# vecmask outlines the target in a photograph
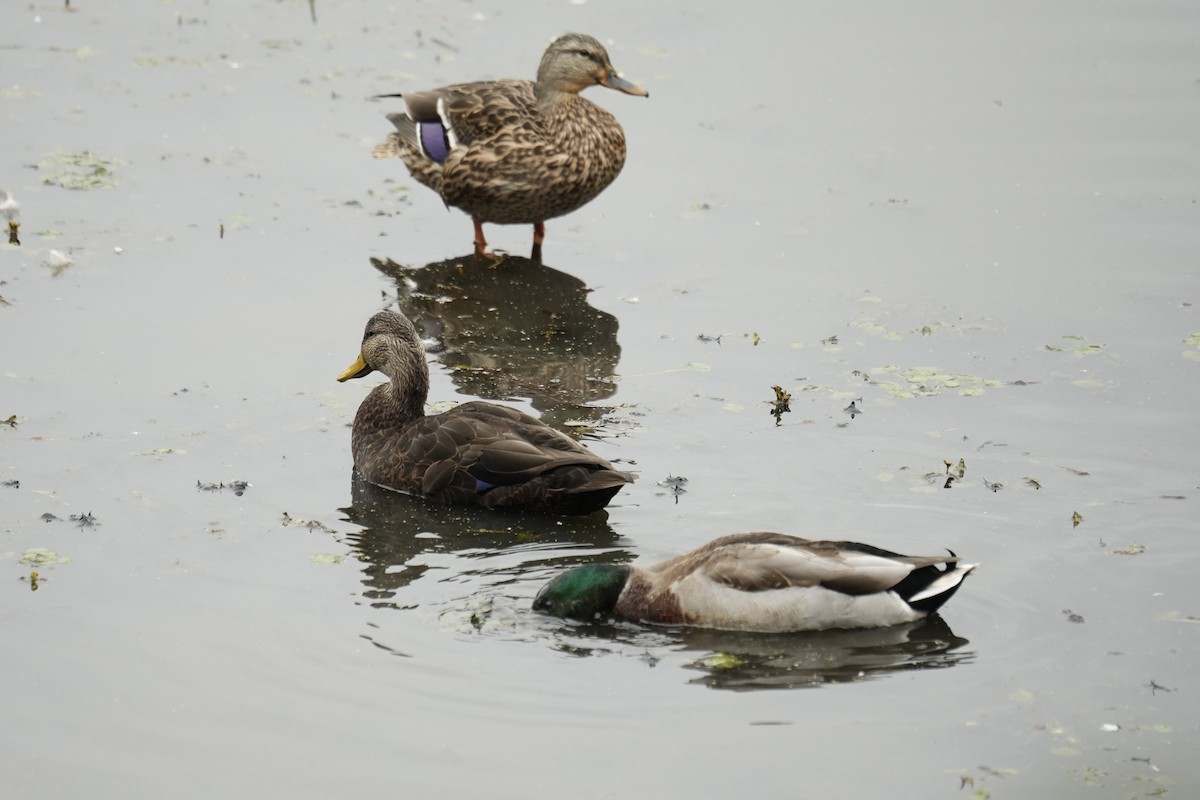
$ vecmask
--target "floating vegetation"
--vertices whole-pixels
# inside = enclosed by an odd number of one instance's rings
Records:
[[[957,465],[953,465],[950,461],[943,459],[946,470],[946,474],[956,473],[955,477],[961,480],[965,475],[966,466],[964,457],[960,459]]]
[[[16,489],[20,488],[20,481],[16,479],[10,479],[3,481],[1,485],[10,488]]]
[[[61,518],[57,517],[57,516],[50,512],[44,512],[40,517],[42,521],[47,523],[57,521],[61,521]]]
[[[61,251],[54,249],[50,249],[47,253],[45,259],[45,263],[50,269],[53,277],[58,277],[70,267],[74,264],[73,259],[69,256]]]
[[[704,668],[715,670],[726,670],[736,668],[742,666],[745,662],[738,656],[732,653],[716,652],[697,660],[694,665]]]
[[[1103,351],[1106,346],[1102,343],[1094,343],[1086,342],[1083,337],[1075,335],[1065,335],[1060,338],[1067,340],[1067,344],[1063,344],[1049,343],[1044,346],[1046,350],[1057,352],[1071,352],[1080,356],[1085,356],[1095,354]]]
[[[74,514],[69,517],[70,520],[76,522],[79,527],[84,528],[94,527],[99,525],[97,518],[90,512],[86,512],[82,514]]]
[[[863,330],[868,334],[878,336],[886,340],[893,341],[898,341],[904,338],[901,332],[889,329],[885,326],[877,322],[867,313],[864,312],[859,314],[859,318],[850,324]],[[878,302],[878,300],[872,298],[870,302]]]
[[[4,216],[7,221],[8,229],[8,243],[20,247],[19,233],[20,221],[20,205],[8,190],[0,189],[0,215]]]
[[[207,59],[185,59],[174,56],[169,56],[160,58],[147,56],[134,58],[134,64],[139,67],[144,68],[153,68],[165,66],[196,66],[207,67],[213,63]]]
[[[715,336],[707,335],[702,333],[697,335],[697,340],[703,343],[710,343],[714,342],[720,345],[723,334],[719,334]]]
[[[990,482],[985,478],[981,478],[984,486],[988,489],[994,493],[998,492],[1002,487],[1003,489],[1003,484],[998,482]]]
[[[933,367],[924,367],[902,368],[897,365],[888,365],[872,369],[870,383],[881,388],[894,398],[908,398],[939,395],[946,390],[956,390],[960,396],[975,396],[983,394],[988,388],[999,388],[1007,385],[1003,381],[966,374],[942,372]],[[901,380],[890,380],[886,377],[880,377],[881,374],[894,376]]]
[[[1060,468],[1065,470],[1075,475],[1080,476],[1088,476],[1090,473],[1086,471],[1080,470],[1070,467],[1060,465]]]
[[[42,178],[44,184],[55,185],[68,189],[84,191],[113,188],[120,183],[112,168],[125,162],[117,158],[101,157],[90,151],[62,152],[48,154],[36,165],[36,169],[48,171]]]
[[[1183,343],[1190,346],[1192,349],[1183,351],[1182,355],[1186,359],[1194,361],[1200,361],[1200,331],[1194,333],[1183,339]]]
[[[476,631],[481,631],[488,618],[491,616],[494,606],[493,598],[489,596],[482,599],[471,613],[469,620],[472,628]]]
[[[18,425],[18,421],[17,416],[14,414],[6,419],[0,421],[0,425],[5,425],[11,428],[15,429]]]
[[[658,483],[657,485],[666,489],[675,499],[675,503],[678,504],[679,496],[687,492],[685,487],[689,480],[686,477],[669,475],[666,479]]]
[[[19,560],[19,563],[26,566],[44,567],[68,563],[71,561],[71,557],[61,556],[54,551],[44,548],[32,548],[25,551]]]
[[[1111,554],[1128,556],[1139,555],[1145,552],[1145,546],[1138,543],[1133,543],[1123,548],[1116,548],[1109,551]]]
[[[171,455],[187,455],[187,450],[168,447],[164,447],[143,451],[132,451],[129,455],[138,456],[149,456],[154,457],[159,460],[162,460],[164,456]]]
[[[774,385],[771,387],[774,392],[775,396],[774,400],[770,402],[770,414],[774,417],[776,426],[781,425],[781,418],[783,413],[788,413],[791,411],[790,406],[791,394],[778,385]]]
[[[247,489],[251,486],[247,481],[239,480],[227,482],[208,483],[197,481],[196,487],[199,491],[216,492],[223,491],[227,489],[234,492],[235,495],[242,496]]]
[[[319,530],[330,533],[334,533],[334,531],[318,520],[306,520],[292,517],[287,511],[282,512],[282,525],[285,527],[304,527],[313,530]]]
[[[1081,624],[1085,622],[1085,620],[1083,616],[1069,609],[1065,609],[1061,612],[1066,618],[1068,622],[1076,624]]]
[[[1042,488],[1042,484],[1036,479],[1031,477],[1025,477],[1024,480],[1026,485],[1036,490],[1040,490]]]
[[[313,554],[310,558],[314,563],[322,565],[335,565],[343,563],[346,557],[340,554],[331,554],[322,553],[318,554]]]
[[[1072,527],[1076,529],[1083,520],[1082,516],[1076,511],[1072,513]]]

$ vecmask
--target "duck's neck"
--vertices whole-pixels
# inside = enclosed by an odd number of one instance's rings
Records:
[[[429,387],[427,377],[418,384],[410,383],[402,383],[394,377],[389,383],[376,388],[375,392],[379,392],[382,401],[386,403],[388,414],[396,423],[405,424],[424,416]]]
[[[563,113],[581,99],[577,92],[564,90],[558,87],[545,83],[538,82],[534,86],[534,92],[538,108],[541,114],[552,118]]]
[[[364,423],[356,423],[356,428],[366,423],[374,428],[391,431],[424,417],[429,388],[429,373],[423,362],[407,359],[402,362],[404,366],[391,376],[389,382],[374,388],[360,407],[360,416],[364,417]]]

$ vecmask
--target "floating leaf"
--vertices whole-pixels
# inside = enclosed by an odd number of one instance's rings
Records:
[[[718,652],[709,655],[699,660],[700,665],[710,669],[723,670],[732,669],[741,666],[744,662],[736,655],[727,653]]]
[[[1083,520],[1082,516],[1077,512],[1073,512],[1072,517],[1072,527],[1076,528]]]
[[[40,567],[66,563],[71,561],[70,557],[59,556],[56,552],[45,548],[34,548],[26,550],[19,561],[22,565]]]
[[[118,185],[120,181],[114,174],[111,167],[125,163],[121,159],[98,156],[89,150],[77,152],[60,152],[48,154],[36,165],[37,169],[48,171],[42,178],[43,184],[56,185],[68,189],[86,191],[112,188]]]

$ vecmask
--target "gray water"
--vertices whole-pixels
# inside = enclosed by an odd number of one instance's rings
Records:
[[[315,3],[294,2],[44,3],[7,8],[0,36],[0,183],[22,203],[21,245],[0,249],[0,437],[1,774],[12,797],[613,796],[867,798],[1193,797],[1197,790],[1197,425],[1200,278],[1200,6],[1188,2],[796,5],[589,3]],[[650,90],[649,100],[593,89],[587,95],[620,118],[630,144],[625,173],[590,206],[548,225],[544,268],[514,258],[492,270],[471,260],[471,224],[391,162],[371,160],[394,105],[365,97],[471,79],[531,76],[547,39],[568,29],[602,37],[623,75]],[[744,529],[855,539],[908,553],[954,552],[983,565],[937,619],[908,628],[798,636],[762,636],[566,622],[529,613],[535,591],[566,565],[586,560],[652,562]],[[563,520],[438,509],[353,483],[348,424],[374,379],[337,385],[371,312],[401,307],[431,335],[434,408],[480,396],[526,407],[638,475],[603,515]],[[488,228],[493,247],[527,255],[528,228]],[[791,412],[771,418],[772,384],[792,392]]]

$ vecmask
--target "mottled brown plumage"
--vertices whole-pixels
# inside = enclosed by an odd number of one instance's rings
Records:
[[[376,158],[400,157],[417,180],[437,192],[448,206],[458,207],[473,217],[477,255],[487,254],[481,224],[534,224],[533,259],[539,259],[545,220],[568,214],[593,199],[616,178],[625,163],[626,147],[623,130],[613,115],[578,94],[591,85],[600,85],[633,95],[648,96],[646,91],[620,78],[599,40],[580,34],[567,34],[554,41],[543,54],[536,81],[504,80],[459,84],[428,91],[403,93],[405,112],[387,115],[397,130],[373,151]]]
[[[429,388],[429,374],[424,352],[412,322],[400,314],[382,310],[367,322],[359,358],[337,378],[341,381],[362,377],[377,369],[389,377],[389,382],[373,389],[360,405],[353,424],[352,451],[356,468],[367,481],[390,489],[426,496],[445,503],[480,505],[491,508],[524,508],[566,514],[586,514],[604,507],[631,478],[569,437],[520,410],[483,402],[469,402],[441,414],[426,417],[424,410]]]

